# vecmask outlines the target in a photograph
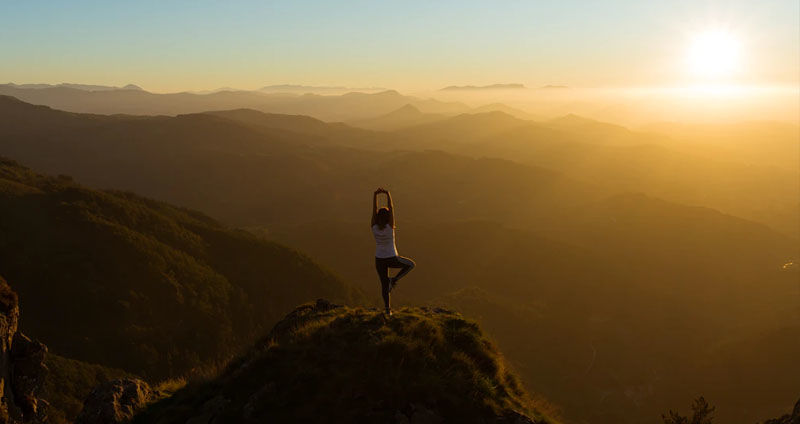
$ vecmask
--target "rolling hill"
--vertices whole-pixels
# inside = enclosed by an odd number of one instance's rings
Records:
[[[407,193],[402,210],[420,220],[437,220],[445,210],[455,219],[493,219],[516,224],[556,218],[559,210],[598,198],[603,192],[588,184],[583,184],[546,169],[521,165],[505,160],[487,158],[477,159],[435,151],[414,152],[410,151],[378,152],[330,145],[317,135],[243,123],[215,114],[196,114],[173,117],[139,117],[74,114],[31,105],[7,97],[0,99],[0,152],[44,172],[71,175],[81,182],[96,187],[124,189],[206,212],[235,225],[262,225],[319,219],[322,209],[327,217],[347,220],[363,214],[363,194],[388,181],[398,193]]]
[[[790,139],[785,131],[770,141],[751,134],[751,143],[731,143],[729,147],[669,139],[663,135],[631,131],[623,127],[572,116],[541,123],[520,120],[499,111],[487,114],[465,114],[449,119],[399,130],[390,134],[389,146],[419,149],[435,148],[475,157],[495,157],[554,170],[579,181],[588,181],[609,191],[620,192],[644,192],[663,199],[686,204],[709,207],[766,224],[795,237],[800,236],[800,225],[797,217],[800,213],[800,175],[796,169],[773,166],[768,158],[796,158],[799,142]],[[754,154],[759,148],[763,144],[766,148]],[[742,161],[747,154],[750,160]]]

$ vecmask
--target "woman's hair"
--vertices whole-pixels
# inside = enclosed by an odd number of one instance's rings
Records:
[[[376,218],[376,224],[382,229],[386,227],[386,225],[390,223],[391,217],[391,213],[388,208],[382,207],[377,211]]]

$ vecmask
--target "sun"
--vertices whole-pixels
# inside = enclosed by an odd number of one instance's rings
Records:
[[[721,79],[735,74],[741,66],[741,48],[739,40],[732,34],[723,30],[708,30],[697,34],[691,39],[686,58],[686,64],[688,69],[694,76],[706,79]]]

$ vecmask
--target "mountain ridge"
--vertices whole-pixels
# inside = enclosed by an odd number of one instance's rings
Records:
[[[450,86],[440,89],[440,91],[469,91],[492,90],[514,90],[527,89],[523,84],[515,83],[497,83],[499,84],[494,84],[482,86],[467,85],[463,86]]]
[[[268,93],[257,91],[221,91],[204,94],[186,92],[157,94],[141,90],[120,90],[88,91],[65,87],[53,87],[37,89],[27,89],[0,84],[0,95],[9,95],[30,103],[46,105],[66,111],[85,113],[146,115],[174,115],[209,111],[248,108],[270,113],[295,114],[307,115],[326,121],[345,121],[371,118],[379,114],[386,113],[410,103],[429,113],[460,113],[470,109],[464,103],[448,102],[403,95],[392,89],[374,93],[362,93],[354,92],[341,94],[323,95],[307,93],[300,95],[296,94]]]
[[[214,114],[196,114],[173,117],[115,117],[73,114],[15,102],[13,111],[0,115],[0,151],[51,174],[66,174],[90,185],[125,189],[207,212],[237,225],[265,224],[289,218],[299,220],[315,215],[306,198],[284,188],[277,177],[292,178],[300,192],[315,193],[318,204],[326,204],[330,216],[356,216],[357,194],[351,187],[353,178],[359,178],[358,186],[377,185],[402,174],[409,191],[420,178],[435,182],[423,196],[407,200],[408,211],[423,219],[434,213],[428,198],[439,187],[450,187],[445,195],[437,195],[435,202],[461,213],[490,214],[489,209],[500,210],[508,219],[519,220],[526,214],[517,207],[522,198],[524,203],[553,198],[548,202],[567,205],[598,195],[589,184],[581,183],[544,168],[523,166],[506,160],[484,158],[478,159],[435,151],[381,151],[340,146],[338,140],[357,141],[368,148],[375,139],[374,133],[366,130],[344,128],[345,133],[359,136],[333,138],[333,146],[317,136],[270,128],[252,128]],[[500,182],[520,191],[514,196],[477,188]],[[475,204],[475,209],[454,207],[457,203]],[[140,163],[147,163],[151,172],[140,173]],[[322,189],[318,181],[326,181],[331,185]],[[340,127],[320,124],[325,128],[335,129]],[[485,202],[486,198],[496,198],[496,202]],[[539,208],[535,214],[549,212]]]
[[[55,88],[59,87],[68,88],[86,91],[99,91],[122,90],[138,90],[143,91],[142,88],[134,84],[128,84],[122,87],[114,86],[97,85],[87,84],[64,83],[54,84],[20,84],[8,83],[6,84],[0,84],[0,87],[6,86],[9,87],[27,89],[36,89]]]

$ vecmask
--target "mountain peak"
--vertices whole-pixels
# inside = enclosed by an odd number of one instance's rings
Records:
[[[521,122],[521,120],[502,110],[489,110],[487,111],[483,111],[472,113],[466,113],[458,115],[450,119],[451,121],[488,122]]]
[[[411,104],[407,104],[391,112],[386,116],[417,116],[423,114],[417,107]]]
[[[548,121],[551,123],[560,124],[580,124],[597,123],[598,121],[588,118],[573,113],[569,113],[565,115]]]
[[[500,111],[519,119],[531,120],[535,118],[523,110],[512,107],[505,104],[496,102],[478,107],[472,110],[473,113],[478,113],[496,111]]]

